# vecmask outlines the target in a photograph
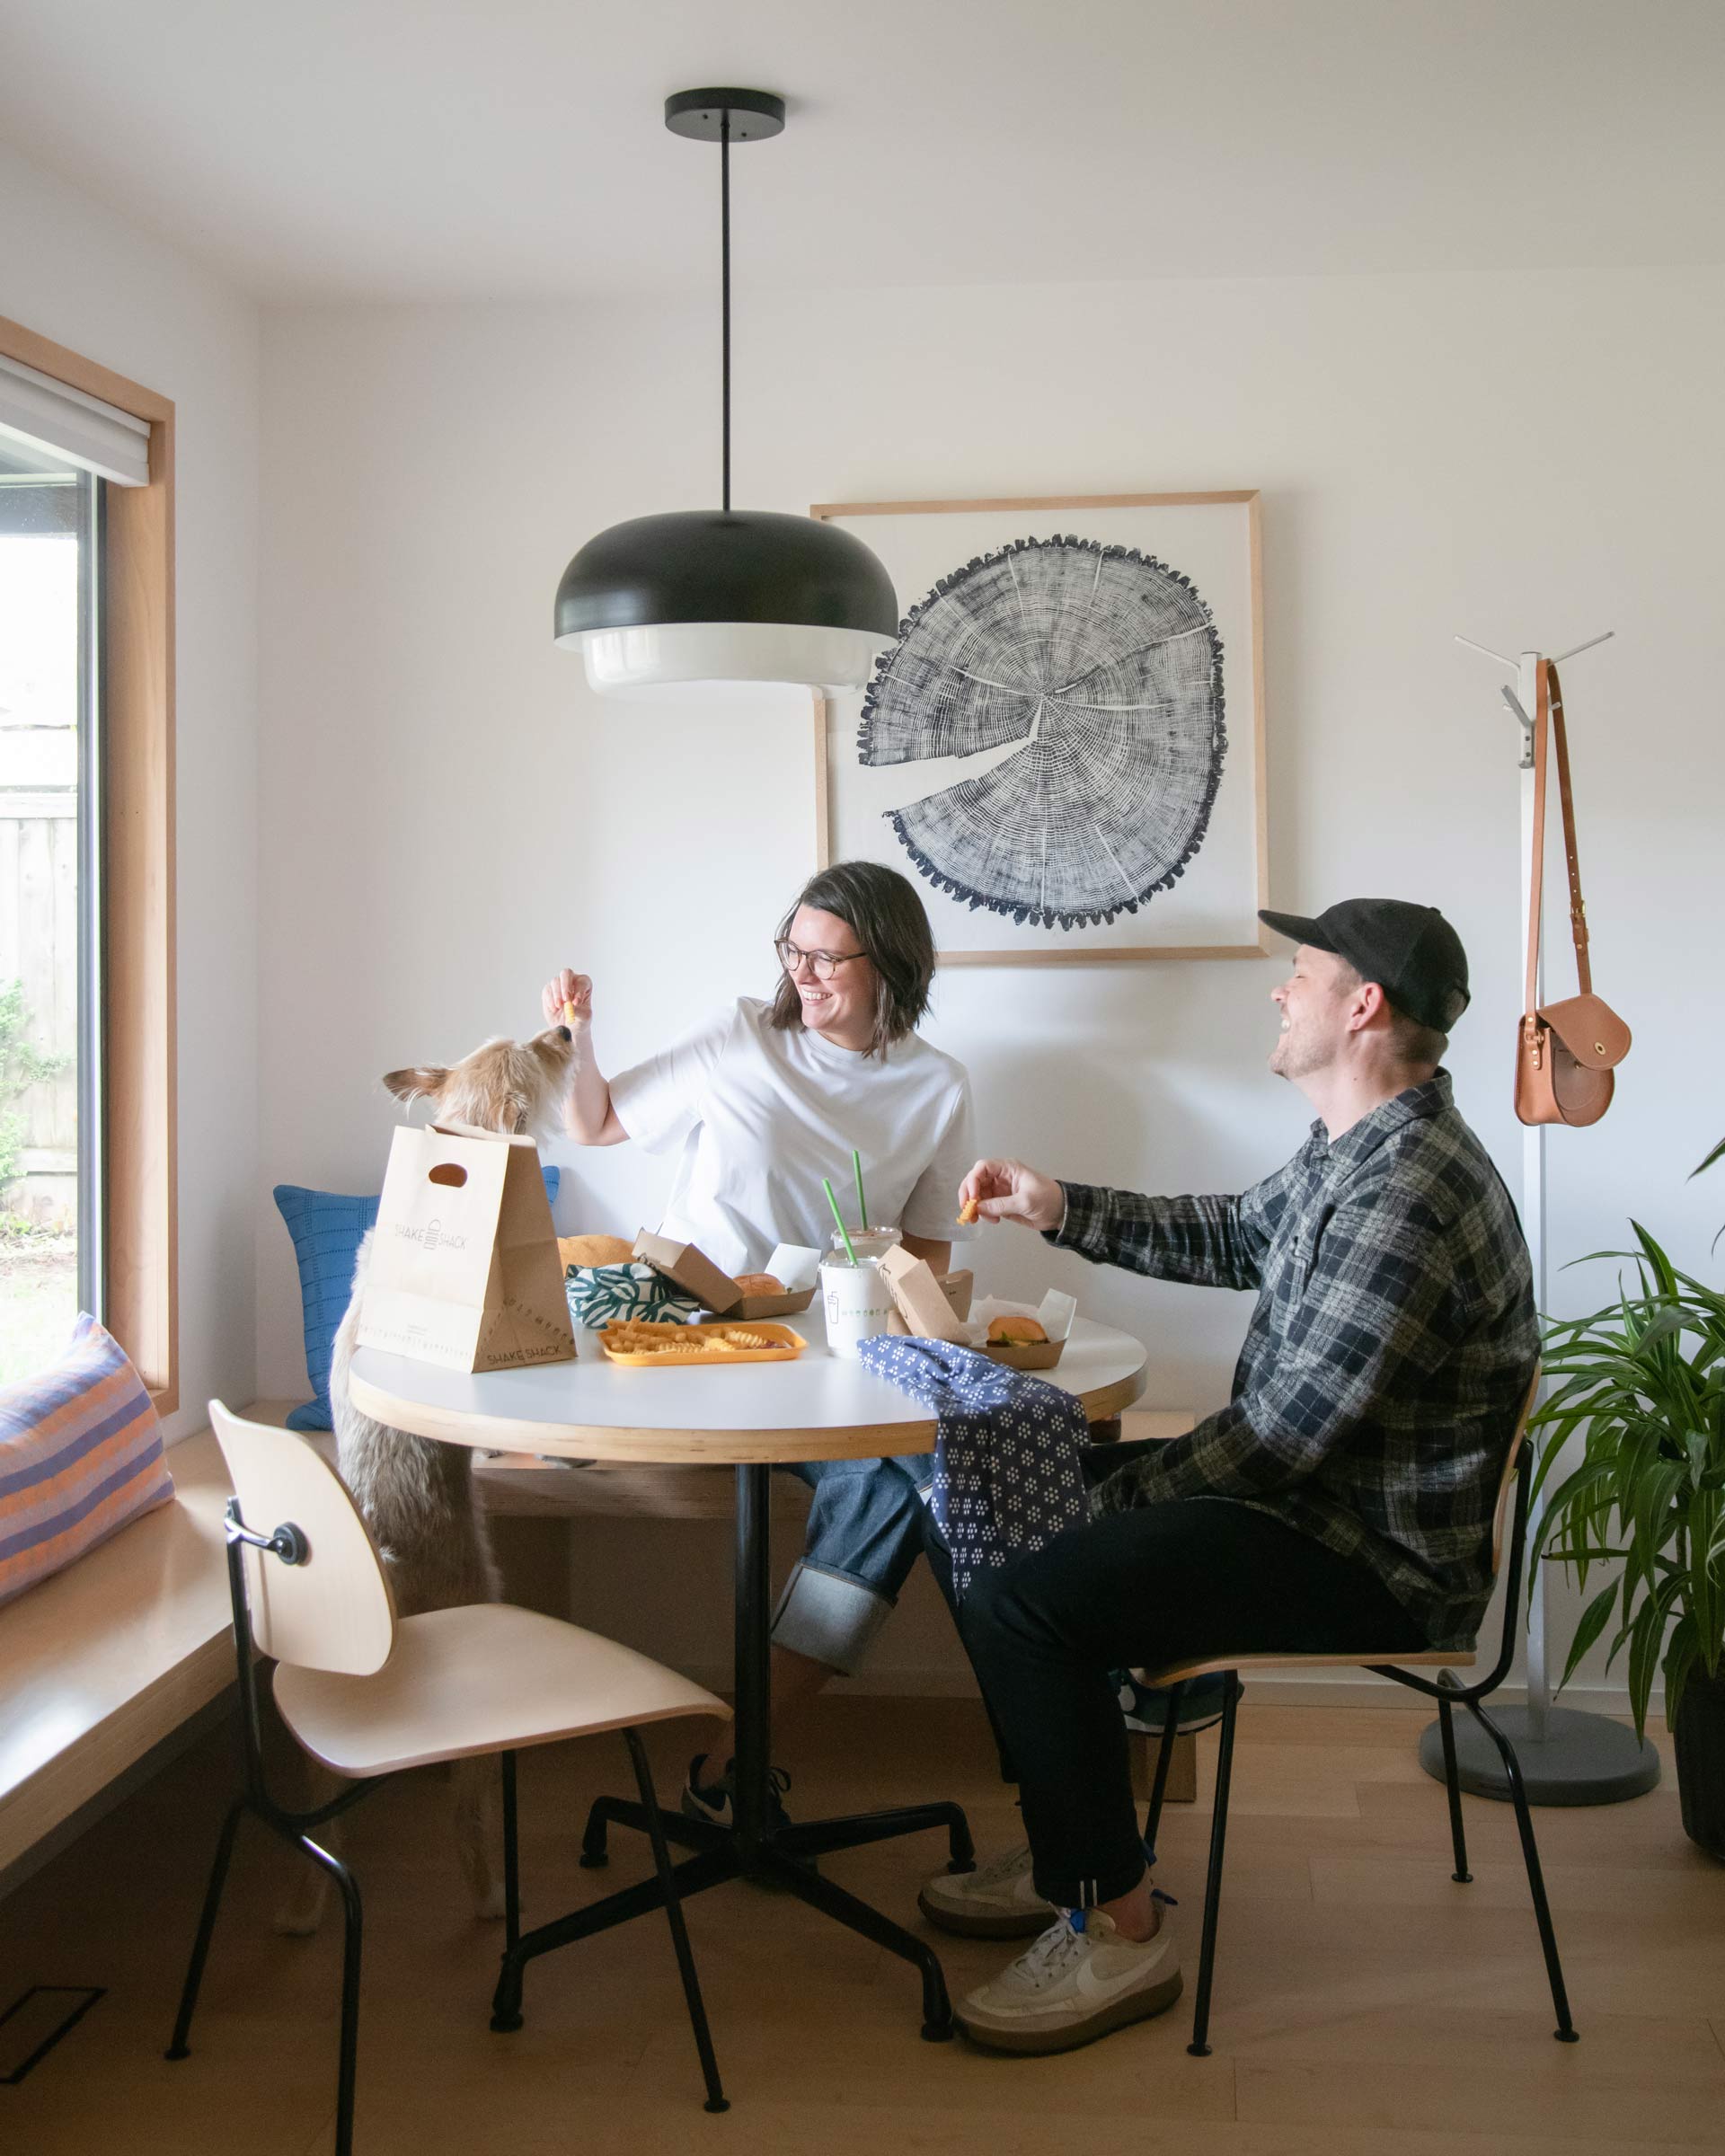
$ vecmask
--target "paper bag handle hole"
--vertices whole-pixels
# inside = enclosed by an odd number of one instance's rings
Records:
[[[433,1167],[429,1172],[429,1180],[434,1183],[456,1188],[464,1186],[468,1179],[467,1171],[456,1162],[442,1162]]]

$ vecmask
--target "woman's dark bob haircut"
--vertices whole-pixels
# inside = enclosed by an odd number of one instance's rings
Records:
[[[922,898],[907,878],[885,865],[866,860],[837,863],[810,878],[778,926],[777,940],[787,938],[797,910],[804,906],[836,916],[851,928],[876,975],[874,1021],[865,1054],[883,1055],[889,1045],[911,1035],[928,1009],[936,952]],[[798,1030],[804,1025],[800,997],[792,977],[782,973],[770,1013],[770,1023],[777,1029]]]

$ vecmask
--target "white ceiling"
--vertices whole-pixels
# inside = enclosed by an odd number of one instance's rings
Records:
[[[1721,261],[1725,245],[1725,0],[0,0],[0,131],[16,148],[167,235],[268,301],[533,297],[709,289],[715,272],[717,152],[668,135],[660,110],[667,91],[731,81],[782,91],[792,101],[785,136],[738,152],[733,167],[738,281],[794,286],[1008,282]]]

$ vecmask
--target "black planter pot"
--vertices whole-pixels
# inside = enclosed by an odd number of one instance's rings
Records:
[[[1685,1681],[1673,1732],[1683,1826],[1689,1838],[1712,1856],[1725,1862],[1725,1667],[1723,1664],[1718,1675],[1710,1677],[1699,1667],[1693,1669]]]

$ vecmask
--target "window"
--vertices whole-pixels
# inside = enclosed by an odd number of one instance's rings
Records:
[[[101,1260],[99,864],[96,711],[98,479],[66,460],[0,436],[0,1383],[31,1374],[55,1360],[81,1307],[102,1315],[105,1300]]]
[[[163,1414],[177,1407],[173,878],[172,562],[173,407],[169,401],[16,324],[0,319],[0,1382],[52,1360],[78,1307],[93,1310],[128,1351]]]

